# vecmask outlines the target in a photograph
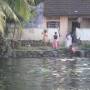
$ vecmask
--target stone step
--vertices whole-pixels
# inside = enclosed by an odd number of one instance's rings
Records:
[[[26,51],[22,50],[24,51],[20,50],[14,50],[12,54],[12,57],[17,58],[36,58],[49,57],[90,57],[90,51],[88,51],[88,52],[84,50],[85,51],[81,50],[78,51],[74,54],[72,54],[66,50],[62,50],[58,49],[60,50],[56,49],[58,50],[38,50],[34,51],[36,50],[32,51]]]

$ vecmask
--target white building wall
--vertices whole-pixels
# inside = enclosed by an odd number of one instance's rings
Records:
[[[34,28],[30,29],[25,29],[22,34],[21,40],[42,40],[43,38],[43,34],[42,34],[44,30],[43,28]],[[47,29],[48,33],[48,39],[51,43],[53,40],[53,36],[56,31],[58,33],[58,37],[59,37],[59,33],[57,28],[49,28]]]
[[[30,28],[26,29],[23,31],[21,39],[24,40],[42,40],[42,35],[43,29],[41,28],[33,28],[29,29]]]

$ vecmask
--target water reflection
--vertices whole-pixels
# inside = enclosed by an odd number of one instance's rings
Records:
[[[47,58],[39,59],[27,58],[25,59],[8,59],[10,60],[4,59],[0,59],[0,90],[90,90],[90,63],[89,59],[85,58],[79,58],[69,59],[63,58],[65,59],[53,58]]]

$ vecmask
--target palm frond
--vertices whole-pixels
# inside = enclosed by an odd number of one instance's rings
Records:
[[[6,25],[6,18],[12,19],[17,22],[19,21],[17,17],[8,4],[2,0],[0,0],[0,32],[4,33],[4,29]]]
[[[33,16],[32,9],[31,7],[30,9],[28,2],[26,1],[30,1],[32,3],[31,6],[34,2],[34,0],[0,0],[0,31],[3,32],[4,32],[4,28],[6,25],[6,20],[7,18],[12,19],[16,22],[19,22],[20,28],[19,27],[20,31],[22,31],[22,27],[21,23],[18,18],[17,15],[21,15],[20,16],[24,18],[25,21],[27,21]],[[16,15],[17,12],[19,14]]]
[[[5,21],[6,16],[5,15],[1,8],[0,9],[0,32],[4,33],[2,32],[4,32],[4,28],[6,24]]]
[[[18,21],[18,17],[16,15],[7,3],[1,0],[0,3],[0,7],[1,7],[3,12],[6,16],[7,18],[14,19],[16,21]]]
[[[29,7],[26,1],[24,0],[15,0],[15,10],[19,15],[23,17],[25,21],[29,20],[30,18],[30,13],[31,15]]]

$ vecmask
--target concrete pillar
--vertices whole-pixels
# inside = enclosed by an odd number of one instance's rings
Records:
[[[68,17],[66,16],[60,16],[60,44],[63,44],[64,40],[65,42],[66,35],[68,31]]]
[[[45,16],[43,20],[44,26],[43,24],[44,29],[47,29],[47,20]]]

